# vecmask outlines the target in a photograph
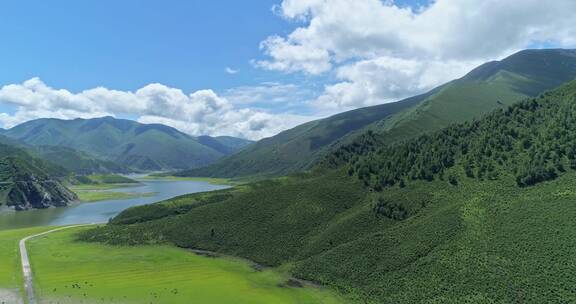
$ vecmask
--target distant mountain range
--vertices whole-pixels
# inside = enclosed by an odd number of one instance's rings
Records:
[[[193,168],[210,164],[222,157],[234,153],[252,142],[251,141],[232,137],[217,137],[203,136],[196,138],[164,125],[158,124],[142,124],[134,121],[109,117],[102,118],[65,120],[57,119],[37,119],[0,132],[4,137],[31,148],[35,154],[72,171],[83,173],[100,172],[123,172],[131,170],[157,171]]]
[[[67,120],[53,119],[39,119],[27,122],[7,130],[0,128],[0,205],[7,205],[19,210],[57,206],[64,206],[78,198],[63,184],[78,178],[72,175],[86,175],[94,173],[127,173],[136,171],[169,170],[190,168],[208,164],[223,156],[236,152],[252,142],[248,140],[226,136],[218,137],[202,136],[195,138],[165,125],[155,124],[142,124],[128,120],[103,117],[104,118]]]
[[[311,168],[319,159],[367,130],[371,130],[384,135],[388,144],[408,139],[423,133],[438,130],[452,123],[461,122],[476,118],[495,109],[505,107],[525,98],[535,96],[542,92],[556,87],[576,77],[576,50],[550,49],[546,50],[527,50],[519,52],[500,61],[489,62],[478,67],[463,77],[440,86],[424,94],[396,102],[359,109],[338,114],[328,118],[307,123],[262,140],[231,156],[225,158],[207,167],[180,172],[179,175],[192,176],[235,177],[242,176],[278,176]]]

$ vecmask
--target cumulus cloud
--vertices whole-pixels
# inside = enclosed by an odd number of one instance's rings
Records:
[[[240,86],[229,89],[223,92],[221,95],[234,104],[237,105],[263,109],[276,113],[302,113],[302,111],[309,111],[310,109],[307,101],[311,99],[315,96],[315,92],[310,88],[290,83],[264,82],[256,85],[246,86]]]
[[[295,84],[286,84],[274,82],[265,82],[258,85],[248,86],[241,86],[232,88],[225,91],[223,95],[225,97],[232,102],[236,104],[251,104],[263,102],[274,103],[284,103],[294,98],[294,95],[299,95],[304,94],[305,91]]]
[[[545,3],[539,0],[484,0],[436,0],[423,7],[399,7],[392,1],[368,0],[285,0],[274,9],[281,17],[300,23],[299,27],[286,36],[270,36],[261,43],[261,48],[268,59],[257,61],[256,65],[264,69],[288,72],[303,72],[312,76],[334,71],[339,82],[327,86],[324,93],[317,101],[317,105],[325,104],[330,107],[354,107],[391,101],[425,91],[447,80],[458,77],[480,62],[499,58],[521,49],[540,44],[573,47],[576,43],[576,26],[573,21],[576,4],[575,0],[558,0],[551,3]]]
[[[340,82],[325,86],[324,92],[313,103],[316,107],[338,111],[396,101],[405,97],[428,90],[433,87],[451,80],[457,75],[462,75],[481,62],[477,61],[464,62],[458,61],[444,61],[434,60],[428,61],[410,60],[391,57],[379,57],[372,59],[359,61],[353,64],[345,65],[336,69],[336,77]]]
[[[76,93],[63,89],[52,88],[38,78],[33,78],[20,84],[10,84],[0,88],[0,103],[9,104],[17,107],[17,111],[12,115],[5,113],[0,113],[0,123],[5,127],[10,127],[25,121],[38,118],[49,117],[65,119],[76,118],[90,118],[108,115],[126,115],[137,116],[139,121],[146,123],[163,123],[177,128],[192,135],[229,135],[255,139],[273,135],[283,130],[312,119],[312,117],[282,114],[272,114],[259,110],[244,108],[238,108],[226,98],[219,96],[211,90],[201,90],[188,94],[179,89],[156,83],[147,85],[135,91],[119,91],[100,87]]]
[[[229,74],[233,75],[239,73],[239,70],[238,69],[234,69],[230,67],[226,67],[225,70],[226,73]]]

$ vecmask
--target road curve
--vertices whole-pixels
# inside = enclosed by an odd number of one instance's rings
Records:
[[[33,280],[32,271],[28,254],[26,246],[26,241],[33,238],[44,235],[54,232],[66,229],[92,225],[94,224],[83,224],[81,225],[74,225],[62,227],[40,233],[34,235],[28,236],[24,238],[19,241],[19,245],[21,261],[24,282],[24,286],[26,294],[28,300],[27,304],[36,304],[36,300],[33,285]]]

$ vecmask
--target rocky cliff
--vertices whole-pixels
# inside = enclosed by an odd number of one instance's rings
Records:
[[[76,195],[64,186],[61,182],[63,178],[63,171],[56,167],[30,156],[24,151],[20,149],[4,145],[0,145],[0,205],[6,205],[14,208],[17,210],[25,210],[35,208],[47,208],[53,206],[64,206],[77,199]]]

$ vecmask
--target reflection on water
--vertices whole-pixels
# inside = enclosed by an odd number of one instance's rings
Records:
[[[0,230],[8,229],[50,225],[63,225],[89,223],[103,223],[123,210],[131,206],[146,204],[151,203],[185,194],[222,189],[229,187],[222,185],[215,185],[204,182],[186,181],[148,180],[140,180],[142,184],[131,187],[108,190],[107,191],[133,192],[140,193],[157,193],[153,196],[122,200],[111,200],[89,203],[78,203],[67,207],[36,210],[22,211],[17,212],[11,210],[0,212]]]

